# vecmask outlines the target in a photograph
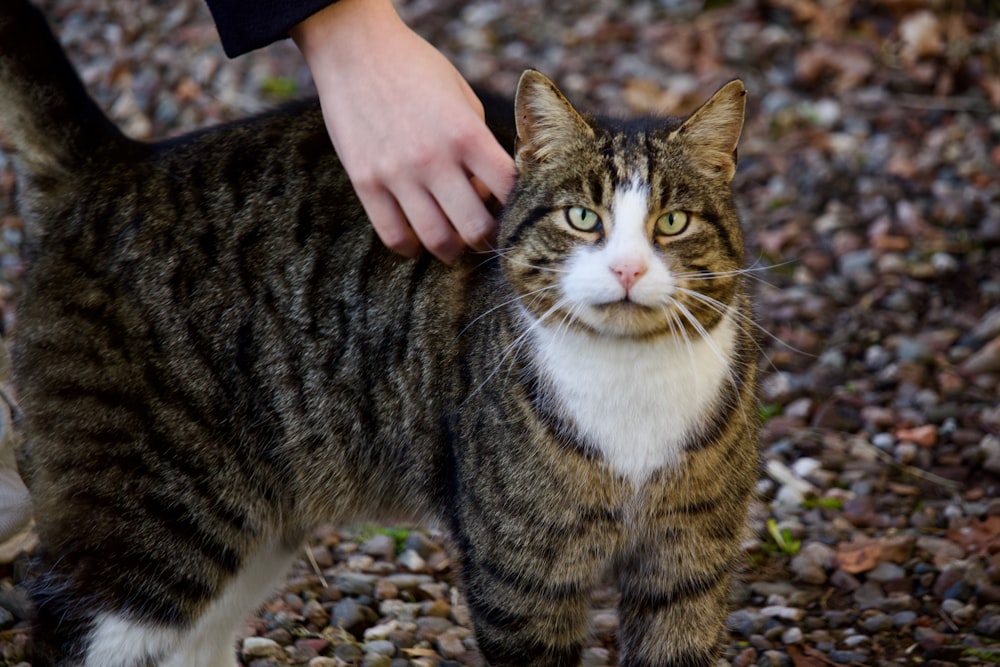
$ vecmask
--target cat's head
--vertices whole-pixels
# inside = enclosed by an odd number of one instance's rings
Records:
[[[530,70],[522,75],[516,98],[518,180],[503,216],[499,244],[504,270],[530,315],[553,325],[581,328],[602,335],[640,337],[696,334],[715,325],[736,295],[744,258],[743,238],[730,187],[736,166],[736,147],[743,124],[746,91],[740,81],[731,81],[688,118],[647,118],[630,121],[607,121],[580,115],[547,77]]]

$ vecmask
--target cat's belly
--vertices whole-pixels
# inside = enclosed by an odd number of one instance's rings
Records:
[[[733,315],[729,314],[705,337],[695,340],[664,337],[651,341],[604,337],[538,325],[533,328],[535,359],[551,395],[546,397],[566,422],[572,425],[583,442],[620,474],[638,485],[659,469],[679,464],[685,446],[718,406],[727,384],[737,377],[732,368],[737,333]]]

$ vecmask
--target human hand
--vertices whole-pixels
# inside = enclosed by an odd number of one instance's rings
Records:
[[[339,0],[292,29],[291,35],[305,57],[315,80],[327,128],[335,148],[379,237],[387,247],[407,257],[417,256],[422,246],[447,263],[457,259],[466,246],[481,250],[489,249],[497,224],[483,202],[490,192],[503,203],[513,184],[514,163],[484,124],[482,105],[458,71],[438,51],[406,26],[396,13],[390,0]]]

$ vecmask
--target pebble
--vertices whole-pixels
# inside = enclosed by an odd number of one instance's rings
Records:
[[[864,664],[868,659],[869,652],[852,650],[834,650],[829,653],[828,658],[835,663],[847,665],[854,664]]]
[[[374,639],[366,641],[362,644],[362,649],[363,653],[370,654],[372,653],[386,655],[392,657],[396,651],[396,647],[394,643],[386,639]]]
[[[374,585],[377,578],[375,575],[349,571],[340,573],[335,577],[334,586],[344,595],[353,596],[370,595],[373,593]]]
[[[412,572],[418,572],[424,570],[427,564],[424,558],[423,558],[414,550],[407,549],[396,559],[399,565]]]
[[[377,533],[366,540],[358,547],[361,552],[374,558],[378,558],[384,560],[391,560],[395,557],[396,549],[395,540],[389,535],[382,533]]]
[[[801,621],[805,614],[804,610],[797,608],[777,605],[773,605],[762,608],[760,612],[763,616],[775,618],[779,618],[783,620],[796,621]]]
[[[336,660],[336,659],[325,657],[314,657],[308,663],[308,667],[342,667],[343,663]]]
[[[276,658],[285,656],[285,652],[281,645],[274,640],[262,637],[247,637],[242,641],[241,653],[245,659],[264,658]]]
[[[798,579],[808,584],[824,584],[827,579],[827,570],[831,568],[836,551],[832,548],[818,541],[810,541],[805,543],[791,560],[790,567]]]

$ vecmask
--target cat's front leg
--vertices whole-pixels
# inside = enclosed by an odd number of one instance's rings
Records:
[[[492,667],[575,667],[579,662],[582,644],[589,634],[589,611],[592,589],[599,570],[599,548],[586,544],[579,532],[568,527],[561,531],[548,528],[541,522],[522,522],[511,520],[519,526],[506,525],[489,528],[483,523],[460,537],[463,579],[479,647],[488,665]]]
[[[737,538],[742,522],[734,518],[709,529],[699,524],[677,528],[667,528],[652,542],[641,546],[624,561],[619,573],[621,626],[619,636],[623,667],[715,667],[727,614],[731,574],[739,560]]]

